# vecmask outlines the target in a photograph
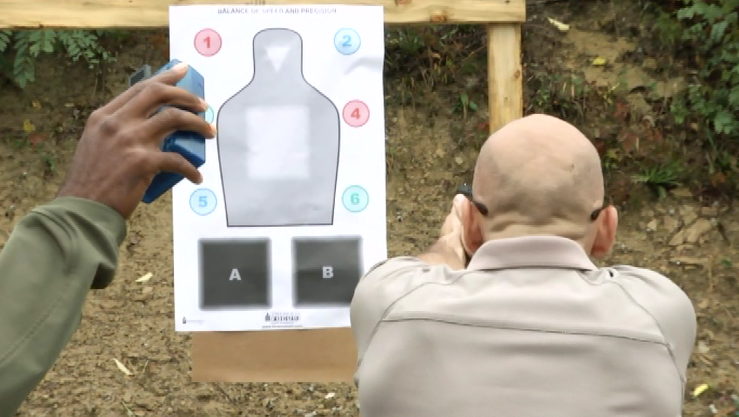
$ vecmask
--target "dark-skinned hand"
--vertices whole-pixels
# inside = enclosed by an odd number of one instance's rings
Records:
[[[185,108],[197,112],[205,111],[208,105],[197,96],[174,85],[186,75],[187,65],[180,64],[167,71],[136,84],[90,115],[58,196],[72,196],[96,201],[113,208],[127,220],[136,208],[155,175],[162,171],[178,173],[194,183],[200,184],[202,177],[198,170],[178,153],[161,151],[161,144],[167,136],[178,130],[196,131],[207,138],[215,138],[215,127],[197,115],[179,108]],[[166,105],[171,106],[156,114],[157,110]]]

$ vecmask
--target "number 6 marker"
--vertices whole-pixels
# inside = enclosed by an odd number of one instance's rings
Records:
[[[357,185],[353,185],[347,188],[346,188],[342,195],[342,202],[346,210],[352,213],[358,213],[364,210],[368,206],[369,200],[369,196],[367,192],[363,187]]]

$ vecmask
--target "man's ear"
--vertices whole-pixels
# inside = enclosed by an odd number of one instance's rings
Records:
[[[480,215],[477,209],[472,202],[468,200],[462,213],[463,232],[463,245],[468,255],[472,256],[484,242],[481,225],[478,219]]]
[[[609,206],[602,210],[597,221],[598,223],[595,239],[591,251],[591,256],[595,258],[601,258],[607,255],[611,250],[615,241],[618,222],[618,213],[615,207]]]

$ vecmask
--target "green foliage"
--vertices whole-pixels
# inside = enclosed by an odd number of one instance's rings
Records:
[[[461,113],[465,119],[466,119],[469,112],[475,112],[479,110],[479,106],[475,102],[470,100],[468,93],[462,93],[460,96],[458,101],[453,105],[452,110],[456,113]]]
[[[682,163],[678,160],[673,160],[670,162],[664,163],[649,167],[642,167],[641,173],[632,176],[632,181],[646,185],[656,193],[660,198],[664,198],[667,194],[668,190],[682,185],[678,179],[682,176]]]
[[[688,53],[686,57],[695,70],[695,76],[681,98],[673,101],[671,109],[677,123],[691,123],[699,127],[706,136],[713,137],[714,142],[721,143],[727,140],[739,138],[739,0],[682,0],[682,7],[670,12],[665,12],[657,22],[663,40]]]
[[[386,33],[386,77],[391,78],[420,80],[429,87],[452,85],[471,76],[477,77],[485,71],[485,56],[484,27],[475,25],[438,25],[404,28],[387,28]]]
[[[6,30],[0,31],[0,72],[22,88],[35,80],[35,66],[36,60],[41,54],[64,53],[68,59],[74,62],[82,60],[92,68],[103,62],[113,61],[114,57],[101,43],[102,38],[111,32],[98,31],[62,30],[40,29],[42,30],[18,31],[12,31]]]

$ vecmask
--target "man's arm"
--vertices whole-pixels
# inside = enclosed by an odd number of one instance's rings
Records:
[[[105,288],[113,279],[117,265],[119,247],[126,234],[125,221],[119,213],[100,203],[72,197],[63,197],[36,208],[18,223],[0,254],[0,417],[12,416],[27,396],[44,377],[80,323],[83,304],[90,288]]]
[[[469,210],[469,202],[465,196],[461,194],[457,194],[454,198],[451,211],[447,216],[441,228],[440,234],[441,238],[424,253],[417,256],[417,258],[431,265],[446,265],[455,270],[464,269],[468,263],[468,256],[464,247],[463,240],[463,232],[464,226],[462,222],[463,214]]]
[[[460,215],[467,200],[463,195],[456,195],[452,209],[441,228],[441,238],[423,253],[415,257],[405,256],[389,259],[376,264],[360,281],[356,288],[351,304],[350,313],[351,327],[353,331],[358,352],[358,365],[360,365],[377,327],[395,303],[419,287],[425,284],[443,282],[449,278],[449,269],[460,270],[466,267],[467,257],[462,240],[462,224]],[[355,384],[359,385],[359,371],[355,376]]]
[[[355,289],[350,311],[352,329],[357,337],[357,342],[361,358],[363,345],[369,340],[369,336],[393,303],[424,283],[441,282],[445,279],[445,271],[465,269],[464,251],[457,234],[453,233],[442,237],[427,250],[423,253],[414,257],[404,256],[388,259],[377,264],[370,269],[360,281]]]
[[[350,309],[350,315],[351,329],[354,335],[358,358],[358,368],[360,367],[377,327],[396,302],[425,283],[443,282],[445,278],[444,270],[445,266],[431,266],[417,257],[402,256],[385,260],[375,265],[360,281],[355,290]],[[359,386],[359,371],[354,378],[356,386]]]
[[[185,157],[175,152],[162,152],[162,142],[172,132],[183,131],[197,132],[205,138],[215,138],[215,127],[195,112],[204,112],[208,105],[199,97],[176,85],[187,73],[187,65],[181,63],[133,86],[90,115],[56,200],[35,209],[17,225],[0,256],[0,417],[10,416],[48,371],[80,322],[82,306],[89,288],[106,288],[115,274],[119,247],[126,234],[125,220],[130,217],[140,202],[155,175],[163,171],[177,173],[195,183],[202,183],[202,175]]]
[[[654,271],[630,266],[616,266],[612,268],[620,274],[613,278],[635,301],[653,317],[670,349],[684,385],[686,377],[686,372],[696,339],[697,327],[697,318],[692,302],[682,289],[668,278]]]

